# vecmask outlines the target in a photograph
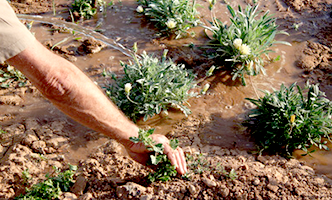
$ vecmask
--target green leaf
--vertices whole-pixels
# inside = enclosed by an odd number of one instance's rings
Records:
[[[153,146],[153,150],[157,153],[162,154],[164,149],[163,145],[160,143],[157,144]]]
[[[326,145],[322,140],[322,138],[329,138],[332,126],[331,124],[332,120],[329,116],[331,116],[330,101],[322,94],[317,85],[311,85],[307,83],[305,89],[303,89],[294,83],[288,88],[282,84],[279,91],[274,91],[273,93],[265,92],[265,96],[258,99],[258,100],[248,98],[246,99],[255,104],[257,108],[252,110],[248,120],[252,125],[253,131],[252,129],[253,138],[256,138],[257,142],[262,150],[266,150],[290,156],[294,149],[301,149],[308,154],[308,148],[310,148],[313,144],[321,149],[326,149]],[[291,115],[295,115],[295,121],[291,122]]]
[[[151,182],[159,180],[164,181],[169,180],[178,173],[175,169],[175,167],[170,164],[170,160],[168,159],[167,155],[165,155],[163,151],[164,147],[161,143],[157,144],[156,145],[149,136],[149,135],[153,133],[153,129],[150,129],[147,131],[140,129],[139,133],[139,137],[137,137],[141,140],[138,142],[142,142],[145,145],[148,150],[152,151],[149,159],[148,164],[154,165],[158,165],[158,169],[153,173],[148,174],[148,178]]]
[[[124,76],[116,79],[116,82],[105,87],[107,94],[124,113],[134,121],[141,118],[145,121],[154,115],[173,107],[184,108],[182,110],[186,116],[189,114],[188,108],[183,107],[189,98],[196,96],[199,94],[188,91],[197,87],[195,80],[195,75],[181,64],[177,65],[171,60],[162,59],[161,61],[155,57],[143,52],[140,56],[133,56],[135,60],[130,64],[122,64],[124,67]],[[123,88],[126,83],[133,83],[129,97],[125,92]]]
[[[177,139],[173,139],[175,140],[170,140],[170,145],[173,150],[175,150],[178,146],[179,144],[177,143],[179,143]]]

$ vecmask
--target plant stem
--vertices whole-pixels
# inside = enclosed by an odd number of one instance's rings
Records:
[[[140,105],[138,103],[132,100],[131,99],[128,94],[127,96],[126,94],[127,99],[132,103],[133,103],[137,105]]]
[[[55,2],[55,0],[52,0],[53,14],[55,17],[56,15]]]
[[[260,98],[258,94],[255,86],[251,78],[251,76],[249,76],[249,79],[253,88],[257,98],[259,99]]]

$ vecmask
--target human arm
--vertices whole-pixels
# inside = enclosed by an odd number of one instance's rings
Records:
[[[32,44],[23,51],[15,56],[6,61],[22,72],[42,94],[58,108],[73,119],[90,128],[96,131],[104,134],[124,145],[129,155],[135,160],[145,165],[148,158],[148,152],[143,144],[136,144],[130,141],[129,138],[138,136],[138,127],[132,122],[126,118],[123,114],[85,74],[73,64],[48,50],[36,40]],[[157,143],[161,143],[165,146],[165,151],[173,165],[177,166],[177,170],[180,175],[186,173],[186,164],[184,155],[182,149],[172,150],[169,145],[167,137],[156,134],[151,136]]]

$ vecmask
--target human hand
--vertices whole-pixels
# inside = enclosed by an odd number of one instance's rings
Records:
[[[169,140],[164,136],[159,134],[153,134],[149,136],[156,142],[157,145],[159,143],[163,144],[164,148],[164,154],[166,154],[170,161],[172,165],[176,166],[176,168],[177,172],[181,175],[185,174],[187,171],[187,167],[183,150],[179,147],[176,148],[178,149],[173,150],[169,144]],[[146,165],[147,161],[149,160],[150,152],[146,148],[144,144],[140,142],[136,143],[132,142],[126,149],[129,155],[136,161],[144,165]]]

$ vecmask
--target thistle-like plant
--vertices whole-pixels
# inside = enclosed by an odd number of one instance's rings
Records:
[[[97,13],[97,6],[102,6],[106,4],[105,1],[101,0],[75,0],[70,11],[73,13],[73,12],[77,12],[81,18],[82,17],[85,19],[89,19]]]
[[[209,57],[219,60],[231,62],[232,72],[233,76],[232,79],[241,78],[243,85],[246,85],[244,75],[256,75],[261,72],[265,75],[263,55],[264,56],[268,57],[268,54],[273,51],[269,48],[277,43],[290,45],[290,43],[283,41],[277,41],[274,39],[277,34],[284,34],[289,35],[284,31],[277,31],[276,19],[269,15],[269,11],[265,12],[259,19],[257,19],[260,13],[262,12],[258,11],[258,5],[252,6],[249,5],[243,10],[240,5],[237,12],[232,7],[228,5],[227,7],[231,15],[229,27],[218,19],[214,18],[212,22],[210,22],[211,26],[204,26],[207,30],[212,32],[212,37],[207,47],[213,50],[209,53]]]
[[[163,111],[167,114],[167,110],[172,107],[180,109],[187,117],[191,112],[190,110],[186,105],[189,98],[197,95],[197,93],[189,91],[196,87],[195,76],[181,64],[176,64],[170,59],[166,59],[167,50],[165,50],[161,60],[153,55],[149,55],[144,51],[140,56],[135,54],[133,56],[133,62],[129,60],[129,64],[121,63],[124,68],[124,75],[119,78],[113,75],[112,77],[116,83],[106,86],[106,93],[126,115],[135,121],[143,115],[145,120]]]
[[[155,144],[157,143],[153,141],[151,137],[149,137],[154,131],[154,129],[144,130],[140,129],[139,132],[139,136],[137,137],[130,137],[130,140],[135,143],[141,142],[145,145],[148,150],[152,152],[148,161],[147,165],[153,166],[157,166],[157,168],[154,173],[149,173],[148,178],[150,182],[161,181],[167,181],[171,180],[171,178],[177,175],[176,167],[172,165],[166,154],[164,154],[164,148],[162,144],[161,143]],[[178,146],[178,142],[175,138],[175,140],[170,140],[170,145],[172,149],[176,149]]]
[[[199,14],[196,9],[196,5],[195,0],[138,0],[139,5],[136,10],[139,13],[141,13],[148,17],[150,21],[152,21],[157,29],[162,33],[160,34],[168,36],[175,34],[177,39],[187,35],[189,29],[198,25],[201,23],[199,19]]]
[[[282,85],[279,91],[275,91],[272,93],[266,91],[265,96],[256,100],[257,99],[246,98],[257,106],[249,116],[249,121],[252,125],[251,130],[253,137],[259,146],[261,151],[266,150],[273,153],[279,153],[290,156],[294,149],[300,149],[306,152],[306,154],[314,151],[308,152],[308,149],[313,145],[327,150],[326,141],[321,140],[324,138],[330,140],[330,135],[332,132],[332,121],[331,117],[332,113],[332,102],[324,96],[326,94],[320,91],[318,85],[310,85],[308,82],[303,90],[294,83],[288,88]]]

